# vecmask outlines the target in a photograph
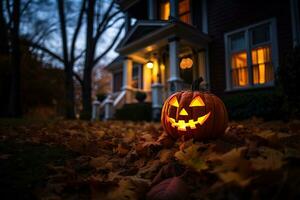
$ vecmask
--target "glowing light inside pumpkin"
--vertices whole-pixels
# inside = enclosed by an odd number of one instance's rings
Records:
[[[198,124],[203,125],[206,120],[207,120],[211,113],[210,111],[209,113],[203,116],[197,118],[197,120],[190,120],[187,122],[183,121],[185,120],[179,120],[177,122],[174,118],[168,117],[167,118],[169,122],[170,122],[172,127],[177,127],[177,130],[184,131],[188,130],[186,128],[188,127],[192,129],[196,129],[196,125]]]
[[[190,58],[182,58],[180,64],[180,68],[183,69],[188,69],[192,67],[193,65],[193,60]]]
[[[179,104],[176,97],[174,97],[170,100],[169,104],[170,102],[170,105],[175,107],[179,107]]]
[[[205,106],[205,105],[202,99],[198,96],[194,98],[190,104],[189,107],[204,106]]]
[[[188,115],[187,111],[183,108],[180,112],[179,115],[183,115],[187,116]]]

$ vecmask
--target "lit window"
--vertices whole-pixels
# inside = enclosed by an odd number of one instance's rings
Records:
[[[140,88],[141,90],[142,86],[142,73],[140,69],[141,69],[141,64],[135,63],[133,64],[132,75],[132,79],[131,86],[134,88]]]
[[[170,2],[168,1],[163,1],[160,5],[160,19],[163,20],[168,20],[170,15]]]
[[[191,24],[190,9],[190,0],[183,0],[179,1],[179,17],[181,21],[186,23]]]
[[[232,77],[233,85],[236,86],[244,86],[248,85],[248,76],[247,57],[247,53],[245,52],[239,52],[241,53],[236,53],[232,55],[231,64],[232,62]]]
[[[252,58],[253,78],[253,84],[263,84],[267,82],[271,81],[274,79],[273,74],[273,69],[271,64],[271,60],[270,47],[259,47],[257,48],[252,50]]]
[[[191,24],[190,6],[190,0],[179,0],[178,10],[178,14],[179,18],[181,21],[186,23]],[[168,20],[170,15],[170,1],[168,0],[162,0],[160,4],[160,19],[163,20]]]
[[[251,28],[244,28],[243,30],[233,34],[227,34],[227,46],[226,50],[228,55],[227,62],[228,66],[227,71],[228,79],[231,81],[227,81],[227,88],[229,89],[239,87],[249,87],[255,85],[263,85],[273,83],[274,79],[274,73],[272,61],[272,51],[273,45],[271,41],[271,33],[272,23],[267,23],[262,25],[256,26],[251,26]]]

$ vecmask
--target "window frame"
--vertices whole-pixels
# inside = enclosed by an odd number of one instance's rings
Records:
[[[271,18],[239,29],[225,33],[224,35],[225,49],[225,67],[226,87],[225,91],[229,91],[244,90],[250,89],[270,87],[274,86],[275,82],[274,80],[263,84],[253,84],[252,58],[252,54],[251,53],[252,49],[259,47],[266,46],[266,45],[270,46],[271,56],[271,61],[273,68],[274,78],[275,80],[275,75],[279,65],[277,35],[277,27],[275,18]],[[231,41],[230,37],[235,34],[241,33],[242,32],[244,33],[245,41],[245,48],[247,55],[248,77],[248,85],[239,87],[240,86],[233,86],[232,80],[231,67],[231,56],[233,52],[239,52],[237,51],[231,51]],[[254,45],[252,43],[252,36],[251,31],[255,28],[264,25],[269,25],[269,31],[270,37],[268,42],[264,42]],[[238,51],[243,51],[242,49]]]

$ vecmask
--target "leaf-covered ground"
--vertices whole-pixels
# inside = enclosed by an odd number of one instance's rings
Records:
[[[224,136],[216,140],[202,142],[186,141],[173,141],[163,131],[159,123],[120,122],[116,121],[89,123],[91,122],[56,120],[58,121],[36,122],[0,121],[0,187],[1,199],[98,199],[104,200],[147,199],[151,200],[162,199],[254,199],[300,199],[300,121],[281,122],[277,121],[265,122],[255,119],[239,122],[231,122]]]

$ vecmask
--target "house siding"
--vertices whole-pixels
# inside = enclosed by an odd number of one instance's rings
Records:
[[[259,0],[247,0],[243,1],[237,0],[211,0],[207,1],[208,25],[208,34],[213,39],[209,47],[210,78],[211,90],[215,93],[221,95],[223,94],[226,87],[226,82],[225,69],[226,63],[225,53],[224,34],[228,32],[254,24],[268,19],[275,18],[277,23],[277,39],[278,43],[279,65],[283,62],[285,54],[293,48],[292,40],[291,21],[289,1],[278,0],[270,2]]]

